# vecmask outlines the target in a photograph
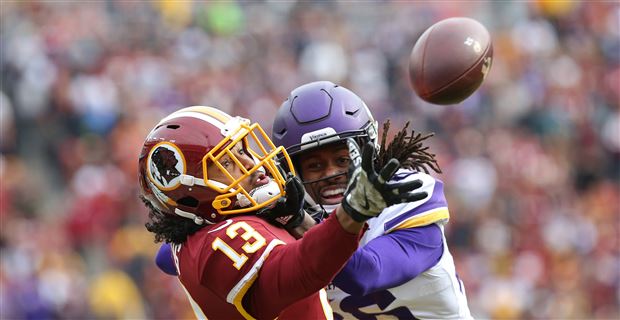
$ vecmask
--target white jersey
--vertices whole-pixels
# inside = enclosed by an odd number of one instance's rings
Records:
[[[447,246],[443,227],[450,217],[443,192],[443,183],[424,173],[413,173],[400,169],[396,177],[406,177],[400,181],[419,179],[423,181],[423,187],[415,191],[426,191],[429,195],[424,199],[419,201],[391,206],[387,208],[376,218],[368,220],[369,228],[361,239],[360,246],[366,245],[371,240],[399,229],[419,227],[434,224],[438,225],[441,231],[443,240],[443,254],[436,264],[412,279],[398,286],[372,293],[365,296],[352,296],[332,285],[328,289],[328,298],[334,312],[334,319],[349,319],[381,317],[403,319],[472,319],[467,303],[464,285],[456,275],[454,262]]]

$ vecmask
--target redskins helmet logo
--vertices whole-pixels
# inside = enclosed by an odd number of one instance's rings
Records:
[[[180,175],[185,173],[186,166],[184,158],[179,148],[174,144],[167,142],[161,142],[153,147],[150,152],[147,160],[148,176],[152,183],[158,188],[162,190],[171,190],[176,188],[180,183]]]

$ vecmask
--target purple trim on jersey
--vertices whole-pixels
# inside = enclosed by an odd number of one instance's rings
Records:
[[[361,296],[389,288],[398,286],[412,279],[437,264],[443,253],[443,237],[439,226],[434,224],[415,228],[401,229],[374,239],[364,246],[358,249],[342,270],[334,279],[333,284],[342,290],[352,295]]]
[[[177,270],[173,259],[171,247],[168,243],[164,243],[160,248],[156,256],[155,261],[156,265],[164,272],[170,275],[177,276]]]
[[[431,198],[427,201],[421,205],[400,215],[394,219],[389,221],[384,224],[384,230],[389,230],[394,227],[398,225],[404,221],[418,214],[426,212],[431,210],[448,206],[445,197],[443,187],[443,182],[437,179],[435,179],[434,189]]]

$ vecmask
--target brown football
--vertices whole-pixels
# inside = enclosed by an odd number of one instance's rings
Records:
[[[414,90],[423,100],[435,104],[446,105],[459,103],[471,95],[481,84],[491,68],[493,52],[491,38],[487,29],[479,22],[473,19],[464,17],[455,17],[439,21],[427,29],[416,42],[411,53],[409,63],[409,74],[411,84]]]

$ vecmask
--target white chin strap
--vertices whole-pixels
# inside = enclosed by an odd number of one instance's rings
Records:
[[[266,184],[253,189],[249,191],[249,195],[259,204],[264,202],[280,194],[280,189],[275,181],[271,180]],[[239,193],[237,196],[237,205],[240,207],[247,207],[251,205],[251,201],[243,194]]]
[[[208,221],[203,218],[192,213],[181,210],[177,208],[175,208],[175,214],[179,215],[179,216],[193,220],[195,224],[200,225],[205,224],[203,223],[212,224],[214,223]]]
[[[319,206],[316,201],[312,198],[308,190],[305,194],[304,198],[306,202],[312,206]],[[320,205],[325,211],[327,214],[331,214],[331,212],[338,207],[338,204],[328,205],[322,204],[324,205]]]
[[[322,205],[323,209],[325,210],[327,214],[331,214],[335,208],[336,209],[338,206],[338,204],[334,204],[330,205]]]

